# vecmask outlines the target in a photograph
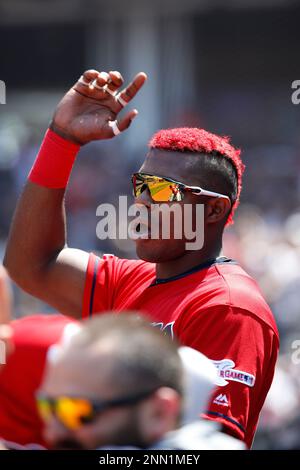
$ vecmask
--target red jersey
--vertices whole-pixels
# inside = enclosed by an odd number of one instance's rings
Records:
[[[230,433],[245,441],[247,445],[251,446],[261,409],[272,381],[279,345],[278,332],[272,313],[267,305],[257,284],[238,264],[226,258],[220,258],[197,267],[184,274],[162,280],[156,279],[155,264],[137,260],[120,259],[112,255],[105,255],[102,260],[91,253],[88,264],[83,304],[83,318],[112,309],[118,312],[131,310],[144,312],[155,326],[177,337],[181,344],[196,348],[214,362],[219,372],[218,386],[213,394],[210,406],[205,417],[219,422],[226,427]]]
[[[45,446],[42,436],[42,429],[43,425],[38,413],[35,400],[35,395],[42,381],[48,351],[51,346],[61,341],[68,325],[78,322],[62,315],[33,315],[12,322],[14,350],[7,360],[7,364],[2,367],[0,374],[0,438],[5,440],[24,445],[33,443]]]

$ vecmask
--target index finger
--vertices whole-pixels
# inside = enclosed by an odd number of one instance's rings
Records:
[[[130,102],[138,92],[144,84],[147,79],[147,75],[143,72],[141,72],[136,75],[131,83],[123,90],[118,94],[116,98],[117,98],[122,106],[124,106]]]

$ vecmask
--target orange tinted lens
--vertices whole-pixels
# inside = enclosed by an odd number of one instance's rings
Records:
[[[157,202],[162,202],[181,201],[183,198],[183,194],[180,189],[178,184],[159,177],[148,175],[135,175],[133,178],[134,193],[135,197],[139,197],[142,192],[148,187],[150,193],[153,200]]]
[[[161,178],[157,178],[148,182],[148,186],[153,200],[158,202],[162,202],[181,201],[182,199],[182,194],[179,188],[178,184],[171,182]]]
[[[87,421],[93,414],[93,409],[91,404],[89,401],[82,399],[65,397],[61,397],[57,400],[56,407],[56,414],[59,420],[67,427],[71,429],[77,429],[81,426],[83,421]]]

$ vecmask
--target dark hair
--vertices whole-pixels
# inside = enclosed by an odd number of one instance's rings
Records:
[[[238,195],[238,178],[236,169],[230,160],[225,156],[221,155],[217,152],[214,151],[209,154],[201,153],[201,159],[198,164],[201,165],[201,171],[208,183],[210,190],[220,192],[228,196],[233,204],[236,202]]]

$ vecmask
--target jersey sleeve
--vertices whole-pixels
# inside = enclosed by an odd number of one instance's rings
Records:
[[[100,313],[110,309],[111,307],[114,285],[114,276],[115,266],[117,258],[112,255],[105,255],[101,258],[92,253],[90,253],[86,274],[82,313],[82,318],[88,318],[96,311]],[[100,288],[101,292],[100,295],[96,295]]]
[[[149,278],[149,284],[153,269],[146,263],[139,260],[134,260],[122,259],[110,254],[105,255],[101,258],[90,253],[86,274],[82,311],[82,317],[87,318],[92,315],[101,313],[112,310],[121,310],[120,305],[124,307],[125,303],[120,304],[120,298],[125,298],[129,290],[135,291],[139,282]]]
[[[261,321],[250,312],[239,308],[224,305],[209,308],[203,311],[190,311],[185,315],[180,325],[179,341],[200,351],[213,361],[218,370],[218,379],[217,386],[212,395],[209,406],[203,417],[220,422],[228,433],[242,439],[250,447],[253,439],[260,411],[272,382],[278,351],[278,339],[276,334],[268,325]]]

